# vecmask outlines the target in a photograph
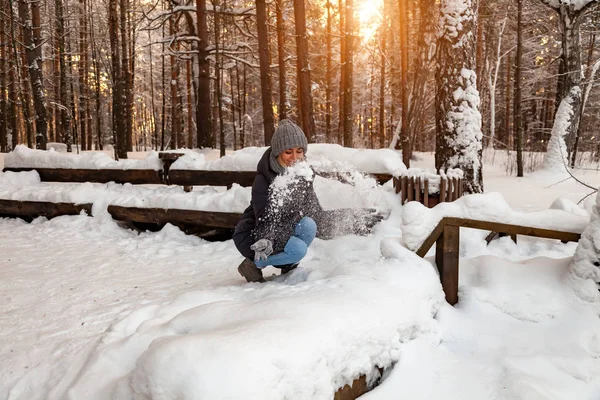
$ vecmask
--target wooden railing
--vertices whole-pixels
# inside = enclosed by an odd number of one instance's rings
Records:
[[[462,178],[455,177],[449,178],[446,176],[440,176],[439,192],[434,195],[429,193],[430,186],[430,182],[428,178],[409,176],[401,176],[394,179],[395,192],[401,194],[401,201],[403,205],[407,201],[417,201],[422,203],[427,207],[431,208],[440,203],[445,202],[451,202],[459,198],[463,195],[463,185]]]
[[[435,262],[438,268],[441,282],[448,304],[455,305],[458,301],[459,256],[460,242],[460,228],[464,227],[497,232],[509,235],[516,240],[517,235],[523,235],[542,238],[555,239],[565,242],[578,242],[582,233],[578,232],[554,230],[479,220],[449,217],[444,217],[415,253],[423,258],[432,246],[436,244]]]

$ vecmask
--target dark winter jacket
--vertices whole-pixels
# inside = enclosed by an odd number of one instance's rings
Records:
[[[257,173],[252,188],[252,197],[250,206],[246,209],[236,227],[233,237],[234,243],[241,254],[250,259],[254,259],[254,251],[249,248],[254,242],[260,239],[268,239],[273,243],[273,254],[281,252],[292,235],[295,227],[302,217],[307,216],[312,218],[317,224],[317,237],[330,237],[333,233],[333,222],[343,213],[347,214],[347,210],[324,211],[320,205],[313,186],[313,181],[298,177],[283,193],[272,185],[278,174],[269,166],[271,151],[269,147],[257,165]]]

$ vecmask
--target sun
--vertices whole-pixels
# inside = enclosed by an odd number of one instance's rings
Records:
[[[356,11],[355,15],[357,19],[359,31],[362,37],[367,39],[372,36],[374,32],[378,29],[381,24],[382,18],[382,14],[383,0],[360,0],[356,6]]]

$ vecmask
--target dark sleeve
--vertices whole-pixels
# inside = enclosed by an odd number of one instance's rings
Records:
[[[263,221],[267,212],[268,200],[269,202],[268,195],[269,184],[265,176],[261,174],[257,174],[253,183],[251,197],[252,195],[252,203],[254,211],[256,222]]]

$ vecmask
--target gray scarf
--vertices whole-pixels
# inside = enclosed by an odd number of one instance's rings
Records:
[[[270,163],[270,167],[279,175],[281,175],[285,173],[286,168],[280,164],[276,157],[274,156],[272,152],[271,152],[269,161]]]

